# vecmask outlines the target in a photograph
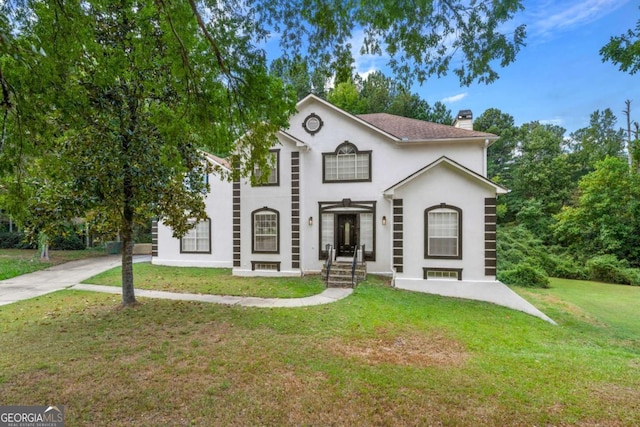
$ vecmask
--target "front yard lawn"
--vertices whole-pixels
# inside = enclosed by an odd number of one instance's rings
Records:
[[[319,274],[302,277],[264,277],[244,278],[231,275],[231,269],[159,266],[148,263],[135,263],[134,267],[134,286],[138,289],[147,289],[176,292],[242,296],[286,298],[298,298],[318,294],[326,288]],[[117,267],[88,279],[83,283],[113,286],[122,286],[121,277],[121,267]]]
[[[560,324],[556,327],[532,316],[490,304],[396,290],[380,279],[372,276],[349,297],[332,304],[311,307],[262,309],[179,301],[144,299],[135,307],[122,309],[117,295],[65,290],[0,308],[0,401],[5,405],[34,404],[64,404],[67,426],[271,425],[284,426],[314,425],[581,426],[640,426],[640,309],[640,288],[633,288],[616,306],[629,317],[625,326],[612,322],[584,301],[608,299],[609,291],[615,295],[621,288],[584,282],[552,281],[552,288],[529,295]]]

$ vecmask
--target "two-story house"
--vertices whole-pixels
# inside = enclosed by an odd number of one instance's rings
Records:
[[[471,112],[462,111],[452,127],[382,113],[354,116],[313,95],[309,95],[298,103],[297,112],[290,120],[290,127],[278,133],[279,144],[273,147],[274,167],[265,184],[253,186],[247,181],[231,183],[209,176],[211,191],[207,201],[209,220],[200,224],[180,240],[172,238],[170,230],[160,224],[155,229],[154,264],[231,267],[235,275],[297,275],[320,272],[330,249],[336,257],[352,257],[357,247],[369,273],[394,275],[396,286],[413,288],[426,281],[494,282],[496,273],[496,196],[507,190],[486,178],[487,148],[497,139],[495,135],[472,130]],[[229,168],[223,160],[209,155],[210,162]]]
[[[473,130],[471,111],[460,111],[453,127],[381,113],[354,116],[313,95],[309,95],[297,104],[297,113],[290,118],[290,127],[277,133],[279,143],[271,149],[274,166],[264,184],[254,186],[247,180],[227,182],[214,175],[208,177],[211,189],[206,201],[208,220],[200,223],[181,239],[173,239],[171,230],[162,224],[153,225],[153,264],[182,266],[228,267],[239,276],[298,276],[322,271],[328,260],[360,259],[367,272],[391,276],[396,288],[495,302],[554,322],[496,279],[496,196],[508,192],[505,188],[487,179],[487,149],[498,137],[494,135]],[[230,168],[225,160],[208,154],[208,161],[221,168]]]

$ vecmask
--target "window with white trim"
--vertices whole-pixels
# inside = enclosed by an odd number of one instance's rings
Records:
[[[211,253],[211,219],[206,219],[208,220],[198,222],[195,227],[189,230],[181,239],[181,253]],[[194,223],[193,219],[190,223]]]
[[[457,259],[461,258],[461,209],[442,204],[425,210],[425,228],[426,232],[425,241],[425,258],[453,258]]]
[[[252,216],[253,228],[253,232],[252,251],[255,253],[279,253],[279,216],[277,211],[266,208],[253,212]]]
[[[345,142],[338,147],[334,153],[323,153],[323,182],[371,181],[371,151],[358,151],[357,147],[349,142]]]

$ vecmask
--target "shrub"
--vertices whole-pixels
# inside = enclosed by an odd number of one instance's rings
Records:
[[[629,263],[625,260],[620,260],[614,255],[609,254],[593,257],[587,261],[586,266],[591,280],[595,280],[608,283],[632,285],[640,285],[640,274],[637,270],[629,268]]]
[[[550,282],[548,277],[544,271],[527,263],[522,263],[517,265],[512,269],[504,271],[498,271],[497,279],[506,284],[526,287],[545,288],[549,288],[549,284]]]
[[[519,264],[527,264],[543,272],[548,276],[572,279],[588,279],[589,275],[586,268],[565,251],[557,247],[545,246],[542,241],[533,235],[530,230],[522,226],[507,226],[498,227],[497,255],[498,259],[498,272],[514,270]]]
[[[25,239],[24,233],[18,232],[2,232],[0,235],[0,249],[35,249],[36,245],[31,243]]]
[[[64,235],[55,236],[52,240],[50,246],[51,250],[80,250],[85,249],[85,245],[81,238],[75,232],[71,232]]]

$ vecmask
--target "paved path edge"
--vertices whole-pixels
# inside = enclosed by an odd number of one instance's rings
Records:
[[[307,297],[297,298],[269,298],[247,297],[170,292],[164,291],[137,289],[135,291],[136,297],[152,298],[176,300],[201,302],[251,307],[275,308],[278,307],[302,307],[327,304],[343,299],[352,294],[353,289],[349,288],[328,288],[319,294]],[[76,290],[109,293],[112,294],[121,294],[121,287],[86,284],[76,284],[66,288],[72,290]]]

